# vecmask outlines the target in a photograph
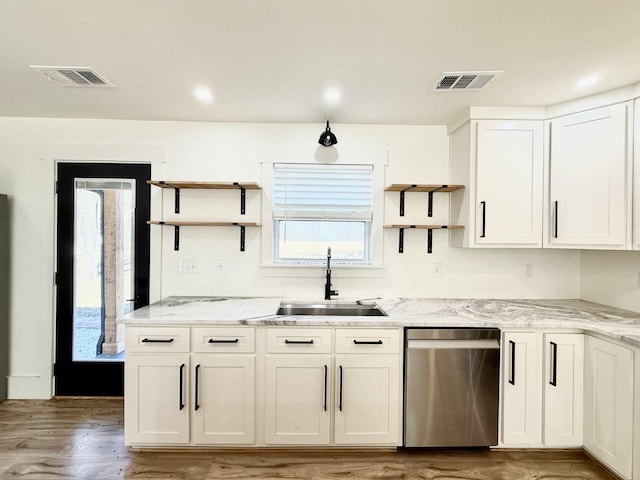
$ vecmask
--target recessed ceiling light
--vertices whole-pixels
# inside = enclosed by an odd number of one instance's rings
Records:
[[[588,76],[581,79],[575,84],[575,88],[586,88],[596,84],[600,79],[598,76],[592,75],[593,76]]]
[[[213,93],[209,88],[203,87],[197,87],[193,93],[194,97],[201,103],[205,104],[209,104],[213,102],[214,97]]]
[[[335,88],[330,88],[325,91],[324,96],[325,99],[328,104],[333,105],[339,103],[342,97],[342,93],[339,89]]]

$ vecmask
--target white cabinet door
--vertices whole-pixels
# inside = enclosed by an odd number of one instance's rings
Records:
[[[632,477],[633,430],[633,350],[588,335],[585,340],[586,344],[585,367],[585,384],[584,447],[599,460],[626,479]]]
[[[541,397],[542,393],[540,383],[541,364],[540,360],[538,334],[531,332],[514,332],[503,334],[502,354],[502,370],[503,374],[502,389],[502,443],[509,446],[539,445],[541,441]]]
[[[629,165],[630,147],[628,127],[628,104],[618,104],[558,118],[550,121],[549,244],[554,247],[623,249],[627,247],[630,218]]]
[[[543,126],[541,121],[477,121],[476,126],[476,185],[475,214],[471,216],[471,220],[475,219],[475,240],[478,245],[537,247],[542,247],[543,139]]]
[[[129,354],[126,359],[125,396],[125,441],[126,445],[141,444],[181,444],[189,442],[189,358],[187,354]]]
[[[634,103],[634,169],[633,192],[633,199],[634,203],[633,209],[634,213],[633,224],[633,248],[636,250],[640,250],[640,99],[636,99]]]
[[[546,446],[583,446],[583,388],[584,336],[580,334],[558,334],[545,334],[544,353],[545,372],[544,381],[544,418],[543,441]]]
[[[335,444],[340,445],[363,444],[397,445],[400,438],[400,376],[399,359],[397,355],[374,356],[370,355],[340,355],[335,358],[336,366],[335,431]]]
[[[265,443],[270,444],[307,445],[326,445],[330,443],[331,399],[330,385],[331,355],[267,355],[266,364],[265,389]]]
[[[191,407],[192,442],[202,444],[254,444],[255,372],[255,356],[242,354],[202,354],[192,356],[193,388],[193,400]]]

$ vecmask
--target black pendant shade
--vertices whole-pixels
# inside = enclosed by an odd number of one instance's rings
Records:
[[[323,146],[328,147],[334,145],[338,143],[336,136],[330,131],[329,120],[326,123],[326,128],[324,132],[320,136],[318,143]]]

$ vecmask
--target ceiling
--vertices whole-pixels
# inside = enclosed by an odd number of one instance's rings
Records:
[[[0,0],[0,116],[15,116],[233,122],[324,122],[372,124],[445,124],[469,105],[514,106],[545,106],[640,81],[640,0],[35,0]],[[75,88],[58,86],[28,65],[78,66],[90,67],[114,84],[116,88]],[[504,71],[479,92],[431,92],[432,86],[442,71]],[[194,100],[193,89],[204,85],[213,91],[214,101],[205,105]],[[322,96],[328,87],[338,88],[343,94],[339,104],[330,107]],[[575,86],[583,77],[597,77],[599,81],[587,87]]]

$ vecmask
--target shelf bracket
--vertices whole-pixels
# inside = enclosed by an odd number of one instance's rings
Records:
[[[405,228],[414,228],[415,230],[416,226],[415,225],[411,225],[403,228],[399,228],[399,253],[403,253],[404,247],[404,232]]]
[[[433,238],[432,240],[433,234],[433,230],[432,229],[428,229],[427,232],[427,253],[430,254],[432,253],[432,248]]]
[[[176,225],[175,227],[174,225],[174,251],[178,251],[179,250],[180,240],[180,227]]]
[[[400,191],[400,210],[399,214],[400,216],[404,216],[405,195],[405,192],[417,186],[418,185],[414,184]]]
[[[180,188],[173,185],[164,181],[159,181],[160,185],[165,185],[169,187],[174,189],[174,200],[175,208],[174,210],[176,214],[180,214]]]
[[[442,186],[433,190],[428,192],[428,217],[432,217],[433,215],[433,196],[434,192],[437,192],[442,190],[448,188],[448,185],[442,185]]]
[[[245,243],[246,231],[246,227],[235,222],[234,221],[233,225],[238,226],[240,226],[240,251],[243,252],[245,251]]]
[[[241,185],[237,182],[233,182],[233,185],[239,188],[240,190],[240,202],[241,214],[243,215],[245,214],[246,204],[246,189]]]

